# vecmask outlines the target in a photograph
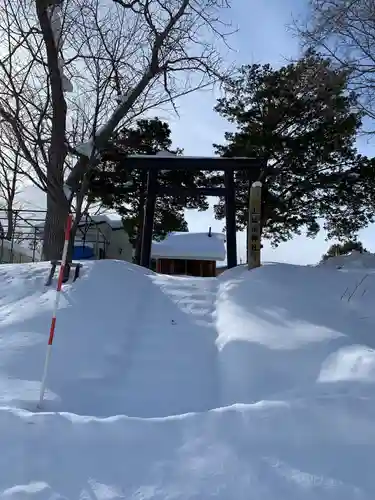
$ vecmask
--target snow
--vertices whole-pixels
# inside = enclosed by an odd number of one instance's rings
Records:
[[[94,148],[94,142],[91,138],[90,140],[85,142],[79,143],[75,146],[75,150],[76,150],[78,154],[91,158]]]
[[[120,96],[119,97],[120,102],[121,104],[125,104],[129,99],[131,96],[133,91],[132,90],[127,93]]]
[[[163,150],[158,152],[157,151],[156,156],[161,157],[176,157],[176,154],[170,152],[165,150]]]
[[[79,224],[81,226],[87,224],[88,222],[96,224],[106,223],[113,229],[122,229],[123,225],[122,218],[118,214],[110,212],[106,212],[101,214],[95,215],[89,214],[89,220],[83,215]],[[42,231],[44,227],[45,222],[40,222],[35,225],[35,229],[37,229],[38,233]]]
[[[164,258],[187,259],[224,261],[226,253],[225,246],[225,238],[223,234],[219,233],[211,233],[211,237],[208,233],[184,232],[172,232],[162,242],[153,242],[151,254],[153,258]]]
[[[218,278],[175,277],[158,275],[128,263],[116,261],[85,262],[79,280],[63,286],[43,412],[36,409],[55,291],[44,284],[49,268],[47,263],[0,265],[0,499],[74,500],[81,499],[229,500],[373,500],[375,489],[372,461],[375,450],[375,370],[374,323],[375,275],[365,268],[336,269],[332,266],[305,267],[273,263],[251,271],[242,266],[225,272]]]
[[[365,252],[361,253],[358,251],[353,251],[345,255],[341,255],[334,257],[332,257],[320,263],[319,266],[332,267],[336,268],[340,267],[346,269],[375,269],[375,255],[369,252]]]
[[[52,5],[47,10],[51,23],[51,27],[55,43],[59,50],[58,63],[61,75],[63,91],[70,93],[73,91],[73,86],[70,80],[64,73],[64,60],[62,56],[63,43],[62,30],[62,25],[63,13],[61,7],[58,5]]]
[[[375,383],[375,350],[365,346],[356,345],[346,346],[329,356],[322,368],[318,381],[323,382],[358,381]]]
[[[202,160],[207,159],[224,160],[228,161],[228,157],[206,156],[194,156],[184,155],[182,156],[178,156],[178,159],[191,159]],[[151,159],[152,158],[156,159],[157,157],[161,155],[156,154],[150,155],[138,154],[134,154],[128,156],[129,159],[134,158],[147,158]],[[249,160],[249,157],[231,157],[230,159],[236,160],[237,159],[245,160]],[[164,154],[160,156],[166,157],[171,156],[175,157],[176,155],[172,154],[168,155]]]
[[[40,258],[40,254],[38,250],[34,250],[34,251],[24,246],[14,242],[4,239],[0,239],[0,250],[3,246],[3,248],[7,248],[9,251],[17,253],[31,258],[35,258],[36,260]]]
[[[70,200],[72,194],[72,190],[70,188],[67,184],[64,184],[63,189],[64,194],[67,200]]]
[[[80,225],[84,225],[88,222],[95,223],[95,224],[106,223],[113,229],[123,229],[123,225],[122,218],[116,214],[106,213],[102,213],[104,214],[94,215],[90,215],[88,220],[83,216],[80,222]]]
[[[98,137],[102,134],[103,134],[107,127],[107,124],[105,124],[100,126],[99,126],[96,131],[95,136]]]

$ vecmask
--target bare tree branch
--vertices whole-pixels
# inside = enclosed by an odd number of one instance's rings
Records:
[[[375,3],[371,0],[310,0],[307,19],[295,22],[295,30],[300,37],[304,48],[312,48],[319,51],[333,59],[339,66],[347,71],[350,79],[350,86],[360,97],[359,104],[363,112],[371,119],[375,119]],[[374,133],[371,129],[369,132]]]
[[[168,104],[178,111],[176,99],[198,89],[208,88],[227,76],[232,68],[226,68],[219,49],[226,44],[231,30],[222,20],[222,11],[230,6],[225,0],[98,0],[0,0],[0,120],[10,128],[14,141],[13,151],[20,158],[19,173],[47,193],[47,219],[44,233],[50,249],[44,254],[49,258],[59,255],[64,224],[69,205],[64,192],[64,181],[70,183],[77,195],[76,208],[84,212],[87,167],[92,167],[113,133],[124,124],[128,124],[148,110]],[[92,146],[90,157],[81,157],[76,164],[78,144],[91,142]],[[74,88],[69,94],[65,91],[70,85]]]

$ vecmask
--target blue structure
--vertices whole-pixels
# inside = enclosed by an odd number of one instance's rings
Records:
[[[76,260],[87,260],[94,259],[94,249],[88,246],[74,246],[73,251],[73,259]]]

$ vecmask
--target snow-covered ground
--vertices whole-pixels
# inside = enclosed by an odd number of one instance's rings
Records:
[[[65,284],[58,316],[44,407],[42,412],[36,408],[55,291],[43,285],[49,271],[46,264],[0,265],[0,499],[35,500],[105,500],[110,499],[149,500],[202,500],[213,498],[220,500],[374,500],[375,486],[372,463],[375,452],[375,271],[368,267],[324,265],[314,268],[271,263],[251,272],[241,267],[223,273],[218,279],[206,279],[160,276],[123,262],[103,261],[84,264],[82,276],[75,284]]]

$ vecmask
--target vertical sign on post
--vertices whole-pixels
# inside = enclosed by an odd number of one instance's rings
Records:
[[[261,261],[261,199],[262,183],[258,181],[252,184],[250,191],[249,203],[248,238],[248,268],[251,269],[261,266]]]

